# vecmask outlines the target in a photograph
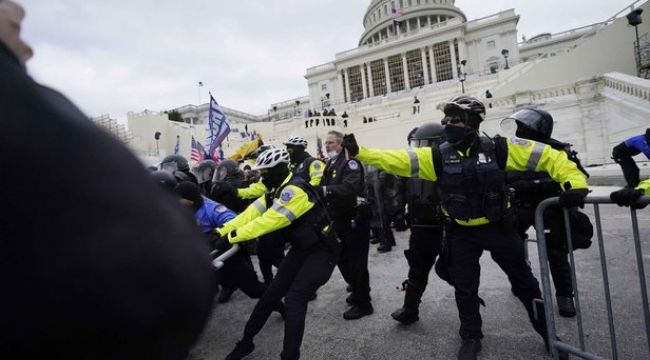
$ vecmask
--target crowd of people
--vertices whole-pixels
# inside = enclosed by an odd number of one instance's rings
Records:
[[[307,140],[297,135],[286,140],[283,148],[263,147],[254,155],[254,167],[228,160],[217,164],[206,159],[193,169],[183,156],[169,155],[149,174],[126,148],[94,125],[65,97],[32,81],[24,69],[32,50],[19,38],[22,9],[10,0],[0,3],[0,118],[7,120],[0,135],[0,148],[6,153],[23,155],[3,157],[1,167],[21,176],[2,176],[3,202],[8,210],[0,227],[0,276],[9,291],[0,298],[0,358],[141,358],[184,359],[205,326],[218,290],[222,302],[238,289],[257,302],[227,360],[242,359],[255,350],[254,339],[274,311],[285,321],[281,359],[299,359],[308,306],[337,266],[347,285],[349,307],[341,316],[350,322],[373,314],[368,260],[371,238],[380,243],[378,252],[390,251],[395,242],[393,231],[410,229],[408,248],[404,253],[408,267],[403,305],[390,315],[405,326],[420,320],[419,307],[432,269],[453,287],[460,322],[458,360],[475,360],[481,349],[482,330],[479,259],[485,250],[507,275],[514,295],[520,300],[535,331],[549,347],[541,290],[526,258],[523,239],[533,223],[531,215],[541,200],[559,196],[559,203],[544,214],[550,263],[560,316],[575,317],[568,251],[589,247],[594,228],[580,209],[588,193],[588,174],[569,144],[552,138],[553,118],[548,112],[533,108],[518,110],[502,122],[515,124],[516,137],[483,137],[478,131],[487,111],[482,101],[470,96],[457,96],[440,106],[445,116],[438,122],[424,123],[407,134],[407,150],[366,149],[352,135],[329,130],[325,141],[326,157],[320,160],[307,153]],[[613,158],[622,166],[628,186],[611,194],[611,200],[621,206],[644,207],[637,199],[650,193],[650,179],[642,181],[632,156],[643,153],[650,158],[650,129],[614,147]],[[256,240],[261,282],[245,246],[216,271],[210,261],[233,246]],[[569,208],[573,246],[568,246],[561,212]],[[37,169],[28,159],[41,159]]]

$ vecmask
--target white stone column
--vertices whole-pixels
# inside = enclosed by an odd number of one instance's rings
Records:
[[[388,62],[388,58],[384,58],[386,59],[383,59],[385,67],[385,74],[386,84],[387,94],[391,93],[392,91],[392,89],[390,81],[390,75]]]
[[[417,22],[418,32],[421,27],[421,20],[419,16],[417,18]]]
[[[464,40],[462,38],[458,40],[458,42],[459,56],[461,61],[464,60],[468,60],[467,55],[467,46]]]
[[[350,85],[349,72],[347,67],[344,71],[345,71],[345,86],[347,94],[347,102],[352,102],[352,98],[350,90]]]
[[[362,89],[363,97],[364,99],[368,98],[368,90],[366,86],[365,66],[365,64],[361,63],[363,64],[359,65],[361,73]]]
[[[410,25],[410,19],[404,21],[406,21],[406,29],[407,33],[410,33],[411,32]]]
[[[408,90],[411,88],[410,85],[408,69],[407,62],[406,53],[403,53],[402,56],[403,71],[404,79],[405,89]]]
[[[435,62],[433,49],[433,45],[429,46],[429,52],[431,71],[431,82],[435,84],[436,82],[437,84],[437,78]]]
[[[427,69],[426,53],[426,49],[423,47],[421,49],[422,67],[424,79],[424,85],[426,85],[430,83],[429,77]]]
[[[343,98],[344,102],[346,102],[345,93],[345,84],[343,79],[343,75],[341,71],[338,71],[338,80],[341,87],[340,86],[341,92],[341,98]]]
[[[455,54],[453,40],[449,40],[449,46],[451,55],[452,69],[452,75],[453,79],[457,79],[458,77],[458,71],[456,59],[456,55]]]
[[[368,71],[368,76],[369,92],[368,97],[373,97],[375,96],[374,92],[374,88],[371,63],[370,61],[367,65]]]

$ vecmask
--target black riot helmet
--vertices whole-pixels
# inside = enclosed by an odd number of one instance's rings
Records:
[[[215,171],[217,167],[216,163],[213,160],[208,159],[201,161],[198,165],[196,169],[196,176],[199,184],[201,184],[212,180]]]
[[[170,172],[178,171],[189,172],[190,168],[189,169],[189,164],[186,158],[180,155],[167,155],[163,160],[160,165],[160,169]]]
[[[481,122],[485,119],[486,113],[485,105],[477,98],[471,96],[463,95],[455,97],[448,101],[438,105],[438,108],[444,112],[445,116],[442,121],[443,125],[445,125],[455,117],[459,117],[465,123],[472,128],[477,129],[479,128]]]
[[[151,176],[154,181],[159,184],[165,189],[169,191],[173,191],[175,186],[177,185],[177,181],[174,175],[166,171],[158,170],[151,173]]]
[[[230,175],[232,175],[240,171],[239,169],[239,165],[236,161],[229,159],[221,161],[217,167],[213,177],[213,182],[219,181],[223,181],[225,179]]]
[[[415,148],[418,147],[425,147],[430,146],[444,142],[445,137],[444,132],[444,128],[441,124],[432,122],[423,125],[418,128],[413,135],[410,142],[410,146]]]
[[[553,117],[546,111],[539,109],[526,108],[518,111],[502,121],[502,128],[513,128],[512,123],[514,120],[516,127],[515,135],[518,137],[534,140],[543,140],[551,138],[554,124]]]

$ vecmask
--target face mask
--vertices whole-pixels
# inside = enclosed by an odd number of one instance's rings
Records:
[[[465,128],[454,126],[449,125],[445,126],[444,131],[445,137],[448,142],[452,144],[457,143],[462,140],[465,136],[466,132]]]
[[[337,157],[338,155],[339,154],[335,151],[331,151],[327,153],[328,158],[332,159]]]

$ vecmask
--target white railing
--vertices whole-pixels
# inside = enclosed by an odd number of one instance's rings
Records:
[[[614,90],[643,100],[650,101],[650,80],[643,79],[636,77],[620,73],[608,73],[603,76],[603,86],[608,89]]]

